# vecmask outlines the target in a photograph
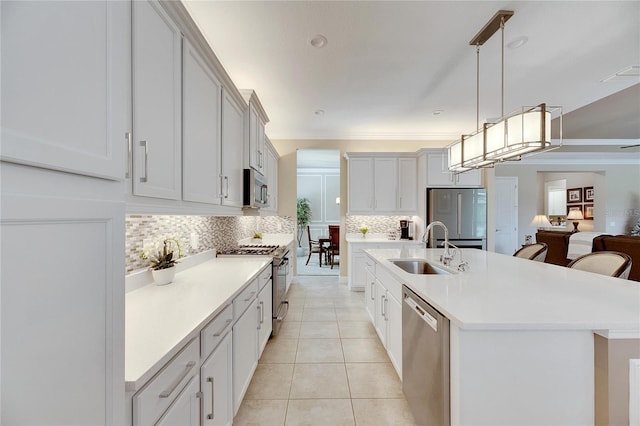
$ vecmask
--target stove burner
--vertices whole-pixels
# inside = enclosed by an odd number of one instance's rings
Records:
[[[224,256],[235,255],[256,255],[273,256],[275,257],[279,254],[281,257],[285,252],[287,247],[281,247],[277,245],[266,245],[251,244],[247,245],[241,245],[236,248],[229,249],[218,252],[218,255]]]

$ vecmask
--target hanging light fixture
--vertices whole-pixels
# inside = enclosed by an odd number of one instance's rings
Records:
[[[478,58],[477,85],[477,115],[476,132],[462,138],[447,147],[449,162],[449,171],[456,173],[461,173],[476,168],[493,166],[494,163],[509,160],[519,160],[523,155],[558,148],[562,143],[562,112],[561,107],[548,107],[545,103],[532,107],[524,107],[507,115],[504,114],[504,24],[513,15],[513,11],[500,10],[492,18],[468,44],[476,46]],[[479,46],[483,45],[499,28],[502,36],[501,49],[501,119],[493,123],[485,123],[479,129]],[[551,141],[551,122],[553,114],[559,118],[559,144],[552,146]]]

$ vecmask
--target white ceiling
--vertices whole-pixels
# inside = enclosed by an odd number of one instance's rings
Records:
[[[600,81],[626,67],[640,64],[640,1],[240,1],[183,1],[238,88],[255,89],[270,118],[266,133],[273,139],[411,139],[452,140],[476,129],[476,48],[467,44],[499,9],[508,9],[516,12],[505,26],[505,44],[521,36],[528,36],[528,43],[517,49],[505,49],[505,114],[523,105],[561,105],[566,113],[638,83],[638,77]],[[480,119],[500,116],[500,35],[498,31],[481,49]],[[325,35],[329,42],[323,50],[312,47],[308,41],[318,34]],[[432,115],[433,110],[444,110],[439,116]],[[313,113],[320,109],[326,111],[322,116]]]

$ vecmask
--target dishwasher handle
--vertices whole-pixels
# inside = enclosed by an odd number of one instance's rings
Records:
[[[409,296],[405,296],[404,302],[415,312],[420,316],[423,321],[425,321],[437,334],[438,328],[438,320],[431,315],[425,310],[421,308],[418,304],[413,298]]]

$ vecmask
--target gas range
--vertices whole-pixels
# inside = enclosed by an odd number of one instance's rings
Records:
[[[282,259],[288,252],[286,246],[252,244],[250,245],[239,245],[238,247],[219,251],[217,254],[218,257],[243,256],[249,255],[258,256],[270,256],[277,259]]]

